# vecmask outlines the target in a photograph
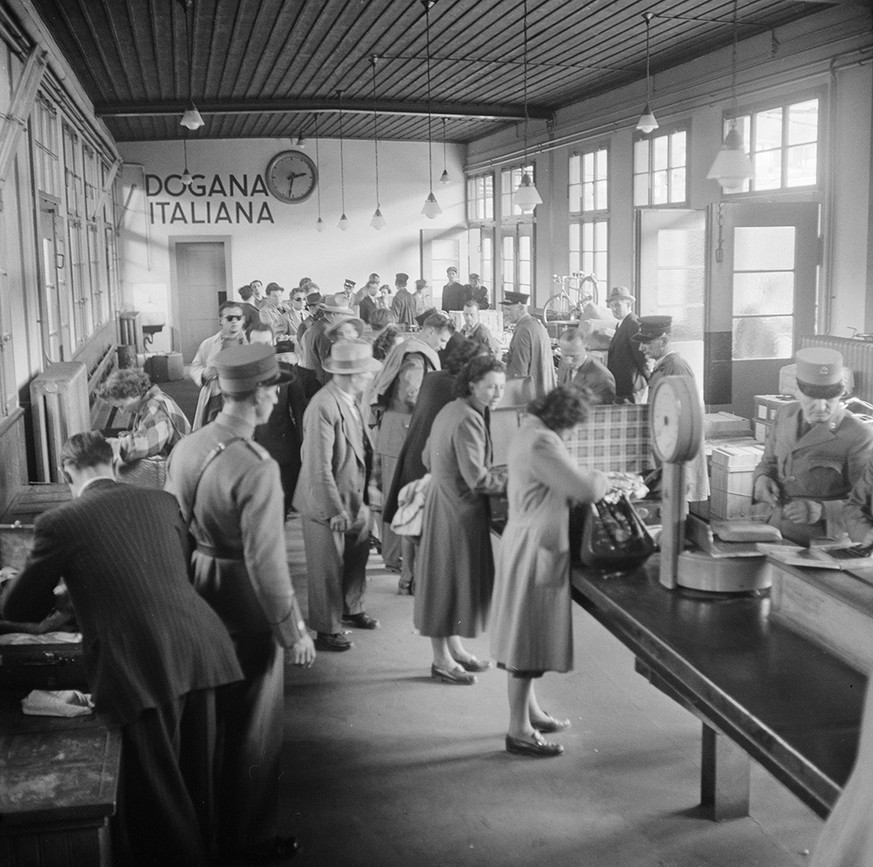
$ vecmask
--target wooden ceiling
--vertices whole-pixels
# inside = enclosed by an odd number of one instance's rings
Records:
[[[653,74],[732,43],[734,0],[431,0],[428,13],[422,0],[188,0],[193,62],[189,67],[185,0],[31,0],[116,141],[179,139],[185,131],[178,122],[190,94],[206,122],[196,137],[223,138],[313,136],[338,137],[342,104],[342,134],[349,138],[373,138],[376,105],[379,139],[427,140],[429,106],[434,138],[460,142],[473,140],[525,116],[525,5],[527,10],[527,112],[530,117],[549,117],[559,106],[645,78],[645,12],[651,12],[651,68]],[[796,0],[737,0],[739,40],[834,5]],[[430,102],[428,98],[428,52],[430,56]]]

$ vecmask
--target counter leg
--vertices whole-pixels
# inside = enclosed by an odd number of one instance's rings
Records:
[[[742,749],[725,736],[704,723],[702,727],[701,806],[710,811],[710,817],[715,821],[745,817],[749,815],[750,781],[750,759]]]

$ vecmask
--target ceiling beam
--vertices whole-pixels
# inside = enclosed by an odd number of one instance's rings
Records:
[[[378,100],[374,103],[362,101],[342,101],[343,114],[374,114],[396,116],[431,116],[462,120],[525,121],[524,107],[507,105],[437,102],[432,103],[398,100]],[[201,115],[266,114],[314,114],[339,113],[340,103],[335,99],[263,99],[223,100],[195,100]],[[187,107],[187,101],[169,101],[165,102],[99,102],[94,105],[96,117],[137,117],[181,115]],[[551,120],[554,113],[546,107],[527,105],[528,118]]]

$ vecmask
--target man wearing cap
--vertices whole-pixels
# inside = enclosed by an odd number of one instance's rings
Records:
[[[503,353],[501,345],[488,328],[481,322],[479,317],[480,305],[475,299],[471,298],[465,303],[462,313],[465,324],[461,331],[461,336],[476,341],[495,357],[499,359]]]
[[[480,276],[475,273],[469,273],[469,283],[464,286],[464,302],[475,301],[478,305],[479,309],[489,309],[488,288],[480,283]]]
[[[416,307],[414,295],[408,292],[407,286],[409,277],[406,273],[396,273],[395,284],[397,291],[391,303],[391,309],[395,316],[400,327],[409,331],[415,325]]]
[[[613,404],[615,400],[615,379],[604,365],[588,354],[582,335],[576,327],[564,331],[559,338],[561,361],[557,376],[557,384],[568,386],[580,390],[584,388],[591,392],[591,404]]]
[[[301,377],[308,398],[330,379],[330,374],[324,369],[323,362],[330,355],[331,340],[325,333],[329,327],[342,320],[354,318],[354,311],[348,305],[348,300],[343,292],[326,297],[319,305],[320,314],[306,330],[300,342],[298,365],[302,372]]]
[[[294,853],[294,839],[278,837],[278,803],[283,723],[283,646],[297,665],[310,666],[315,658],[314,646],[301,615],[288,570],[283,522],[284,506],[278,464],[252,439],[255,427],[267,421],[277,400],[277,386],[289,377],[279,369],[273,347],[260,343],[224,349],[214,361],[225,406],[212,423],[181,440],[169,458],[167,489],[176,496],[196,548],[192,558],[195,587],[220,616],[232,638],[245,679],[239,687],[232,687],[219,706],[218,726],[224,746],[220,783],[219,823],[222,847],[227,853],[249,858],[268,859]]]
[[[644,355],[653,365],[649,382],[649,395],[659,380],[667,376],[686,376],[694,382],[695,378],[690,366],[670,344],[672,332],[672,317],[663,315],[639,317],[640,329],[632,338],[640,347]],[[700,448],[694,458],[686,463],[686,495],[689,502],[707,500],[710,494],[708,471],[703,439],[703,431],[701,430]]]
[[[779,408],[767,435],[764,455],[755,472],[754,499],[772,506],[770,522],[779,528],[784,537],[805,545],[813,538],[836,538],[843,529],[842,514],[853,486],[862,478],[873,453],[873,429],[857,419],[841,405],[840,398],[844,392],[843,359],[838,351],[812,346],[795,353],[797,376],[797,402]]]
[[[625,286],[617,286],[612,289],[606,303],[619,323],[610,343],[607,359],[607,367],[616,381],[616,403],[644,403],[648,380],[648,371],[646,359],[639,346],[632,338],[639,330],[639,318],[631,311],[635,298]]]
[[[415,306],[415,313],[417,317],[432,307],[429,301],[429,287],[426,279],[420,278],[415,280],[415,289],[413,295]]]
[[[443,288],[441,309],[446,311],[461,310],[463,309],[465,298],[464,286],[458,282],[458,269],[452,266],[446,269],[447,277],[447,282]]]
[[[515,326],[508,353],[506,368],[506,379],[514,377],[529,377],[534,398],[540,397],[551,391],[555,387],[556,379],[555,369],[550,340],[545,327],[528,313],[527,304],[530,296],[525,293],[506,291],[502,303],[505,321]]]
[[[372,347],[366,340],[336,342],[324,364],[333,379],[311,399],[305,413],[301,471],[294,499],[294,506],[301,515],[309,582],[309,616],[311,627],[317,630],[316,647],[329,651],[346,651],[353,645],[342,629],[342,620],[362,629],[375,629],[380,624],[364,611],[365,572],[369,551],[370,513],[367,489],[372,469],[373,448],[369,431],[363,423],[358,401],[382,365],[372,357]]]

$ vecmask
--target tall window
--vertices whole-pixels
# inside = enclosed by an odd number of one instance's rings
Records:
[[[467,178],[468,260],[468,273],[478,273],[482,283],[491,290],[494,286],[494,254],[495,220],[494,213],[495,201],[493,173]]]
[[[531,295],[530,303],[534,306],[537,302],[533,292],[534,252],[534,233],[535,221],[533,213],[524,213],[515,203],[515,191],[520,184],[523,174],[527,173],[535,183],[535,168],[532,164],[505,169],[501,171],[500,181],[501,223],[500,232],[501,254],[501,282],[503,291],[520,291]]]
[[[815,186],[818,180],[819,98],[812,98],[803,101],[772,106],[737,116],[736,124],[749,148],[749,152],[755,171],[754,178],[746,182],[740,192],[786,189]],[[730,127],[731,119],[725,119],[725,134]]]
[[[604,285],[608,285],[608,149],[601,147],[581,154],[571,154],[569,161],[569,199],[570,215],[569,238],[570,270],[593,273]]]
[[[687,129],[681,128],[636,139],[634,143],[634,166],[633,171],[634,205],[639,207],[657,205],[685,203],[687,195]]]
[[[30,126],[36,187],[42,193],[59,200],[61,195],[59,168],[60,164],[59,125],[57,113],[53,106],[40,96],[36,100],[32,114]]]

